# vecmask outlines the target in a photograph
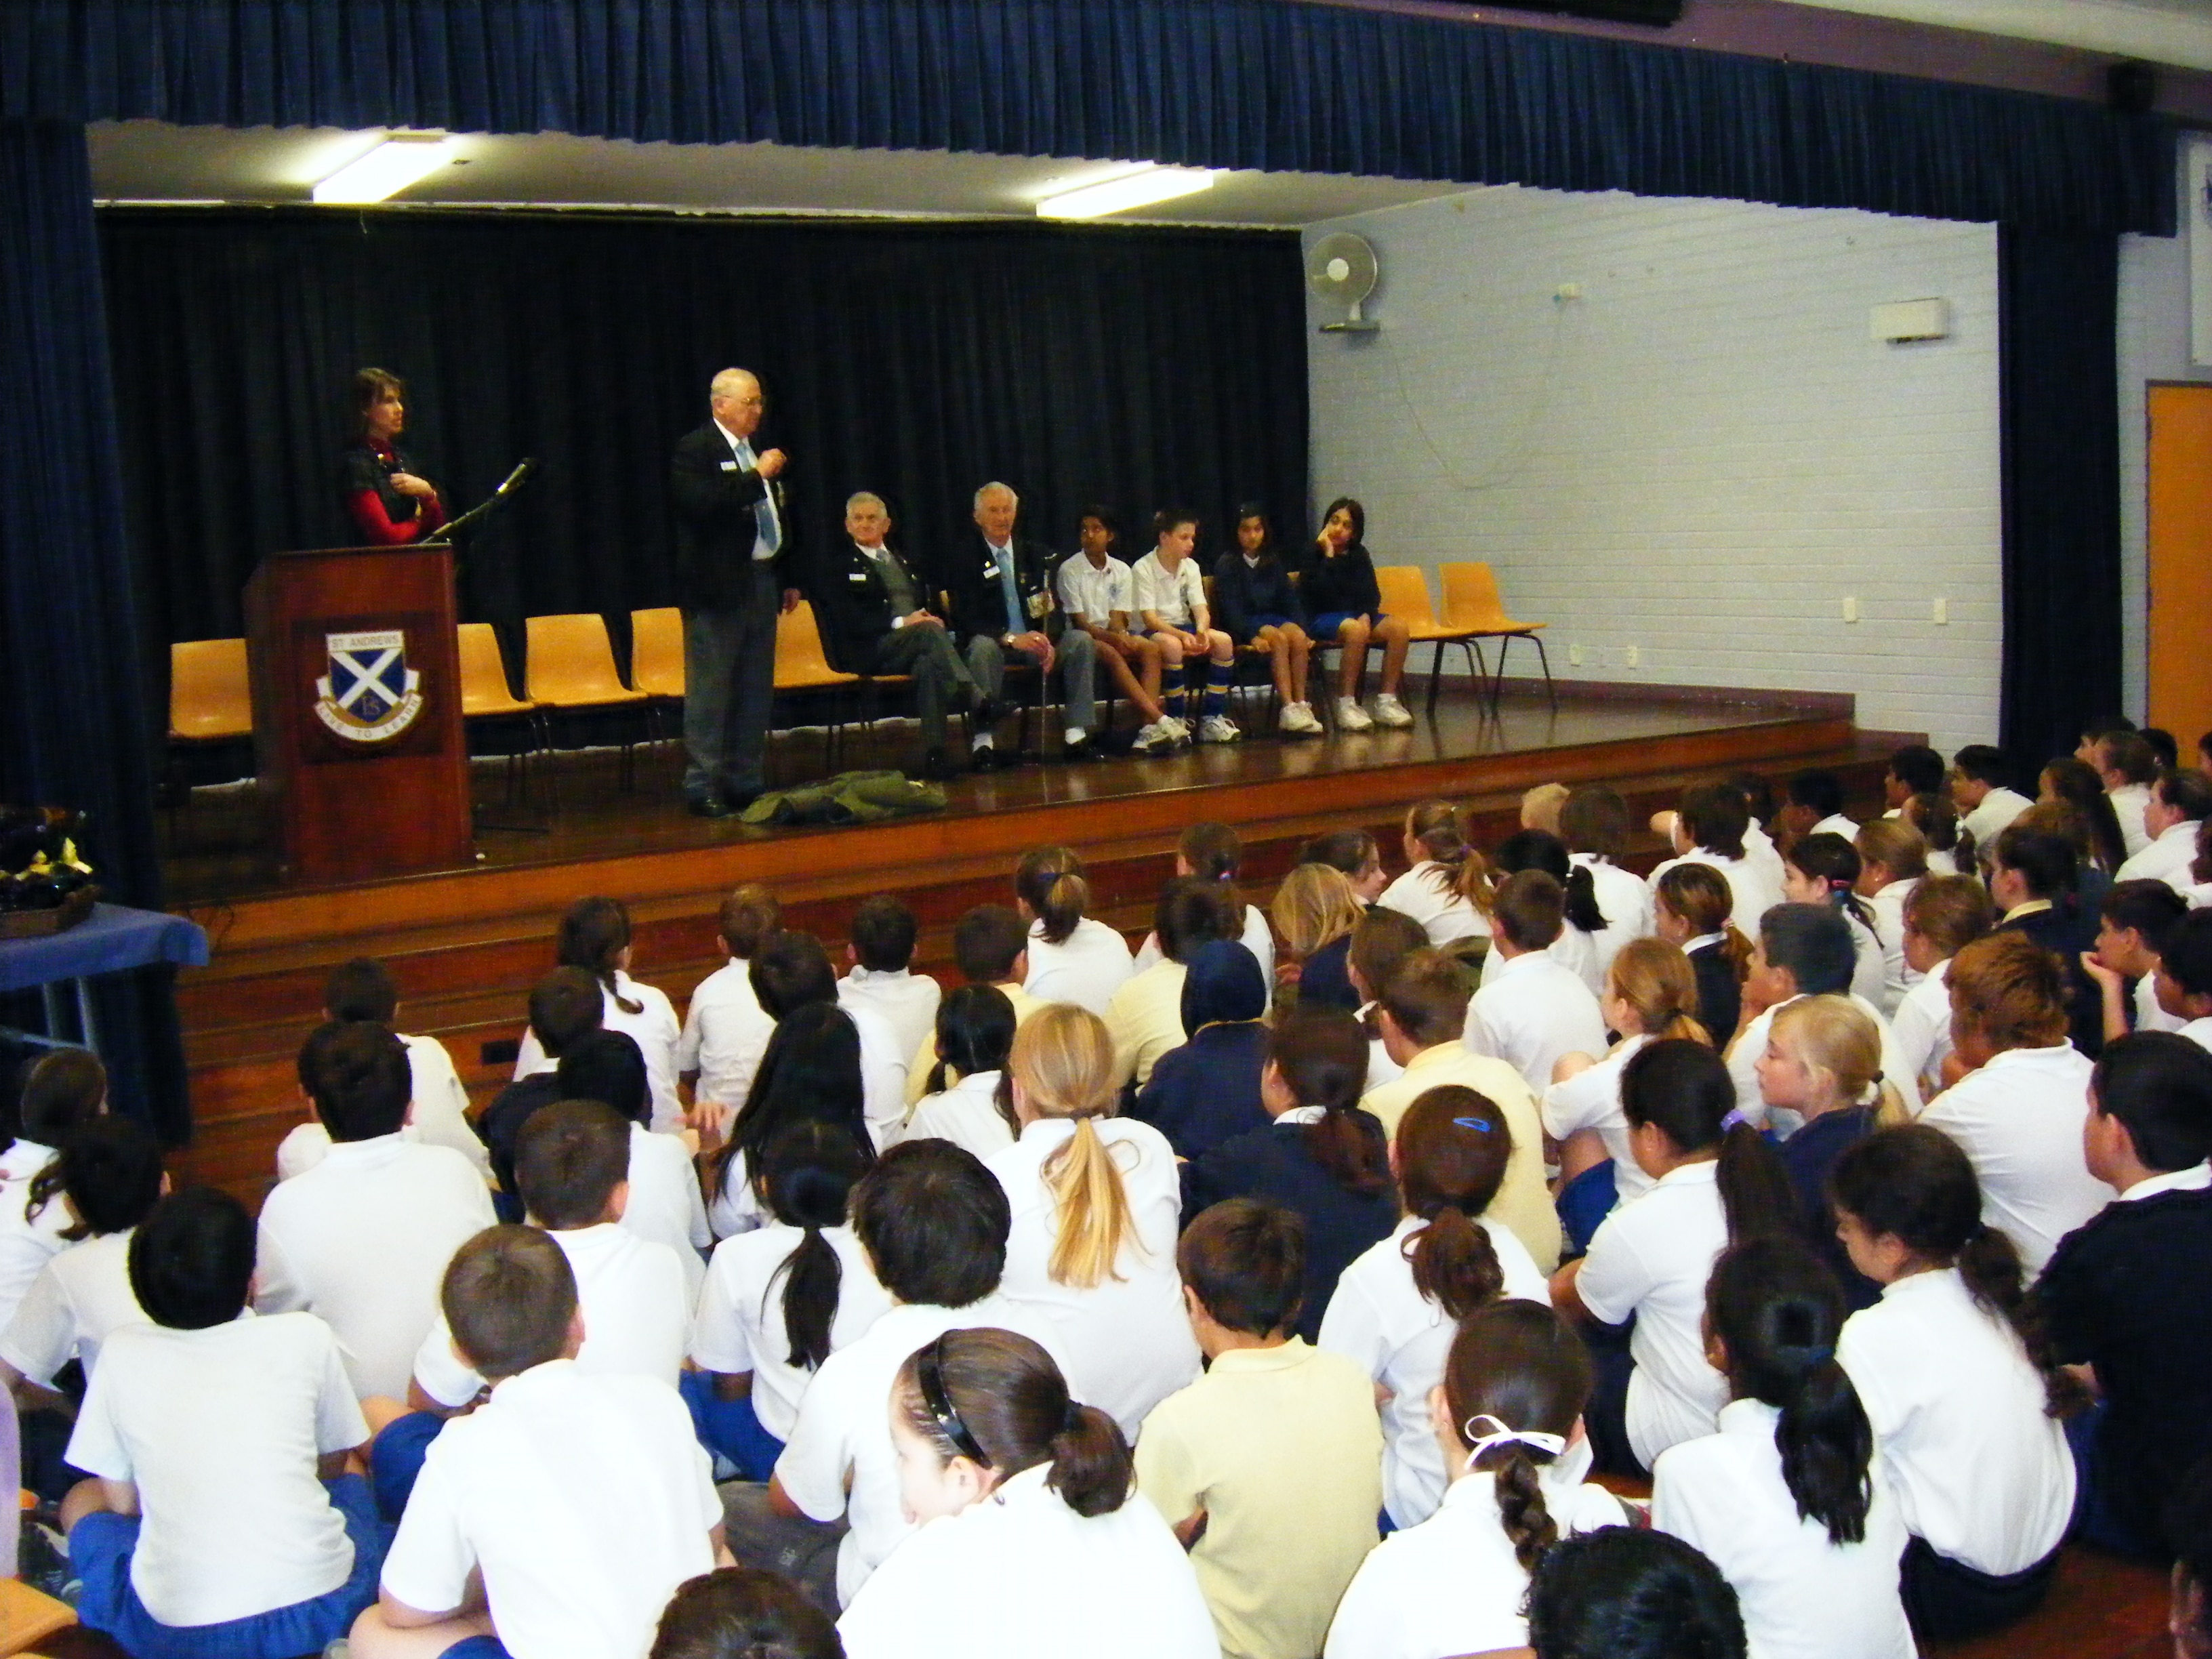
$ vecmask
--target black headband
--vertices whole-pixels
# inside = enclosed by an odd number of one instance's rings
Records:
[[[960,1453],[984,1469],[992,1467],[989,1461],[951,1402],[940,1374],[944,1346],[951,1333],[946,1332],[915,1354],[916,1379],[922,1402],[939,1431]]]

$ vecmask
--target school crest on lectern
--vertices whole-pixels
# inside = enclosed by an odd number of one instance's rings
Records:
[[[404,630],[392,629],[325,635],[329,673],[315,681],[317,715],[336,736],[358,744],[386,740],[407,729],[424,706],[418,672],[407,668]]]

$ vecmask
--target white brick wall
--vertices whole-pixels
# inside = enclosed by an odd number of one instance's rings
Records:
[[[1554,672],[1566,678],[1856,692],[1863,726],[1926,730],[1942,748],[1994,738],[1999,692],[2001,617],[1996,246],[1994,228],[1832,211],[1506,188],[1318,224],[1306,237],[1352,228],[1376,246],[1384,276],[1368,309],[1384,324],[1378,337],[1315,337],[1310,354],[1314,494],[1361,497],[1378,563],[1489,561],[1515,613],[1547,623]],[[1868,310],[1878,302],[1936,296],[1951,303],[1951,338],[1903,347],[1869,341]],[[1559,284],[1579,283],[1581,299],[1555,303]],[[1930,622],[1937,597],[1948,601],[1948,625]],[[1862,621],[1842,621],[1845,597],[1856,598]]]

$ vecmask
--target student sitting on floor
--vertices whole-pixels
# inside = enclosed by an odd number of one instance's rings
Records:
[[[2171,1018],[2181,1021],[2177,1033],[2212,1051],[2212,911],[2194,910],[2174,928],[2161,952],[2154,979],[2155,996],[2159,1007]]]
[[[1208,940],[1232,939],[1236,930],[1231,891],[1197,877],[1177,876],[1164,884],[1155,906],[1155,934],[1164,953],[1160,960],[1134,974],[1113,994],[1103,1018],[1113,1039],[1117,1087],[1144,1086],[1159,1057],[1186,1041],[1181,1020],[1181,997],[1188,952]]]
[[[695,1301],[705,1274],[705,1255],[714,1244],[693,1155],[687,1141],[679,1133],[653,1132],[644,1127],[650,1115],[647,1075],[641,1055],[626,1033],[604,1030],[584,1036],[563,1054],[556,1072],[564,1099],[596,1101],[609,1106],[629,1124],[629,1189],[621,1223],[627,1231],[669,1247],[684,1267],[689,1298]]]
[[[481,1115],[477,1128],[486,1142],[489,1161],[501,1193],[497,1205],[502,1217],[520,1220],[522,1205],[514,1184],[514,1149],[521,1127],[536,1111],[562,1098],[557,1075],[557,1060],[569,1045],[601,1029],[604,1003],[601,988],[591,975],[578,968],[559,967],[535,983],[529,996],[529,1024],[542,1051],[552,1058],[553,1064],[507,1085]]]
[[[1597,902],[1595,880],[1589,867],[1575,863],[1558,835],[1541,829],[1525,828],[1499,842],[1492,854],[1492,866],[1499,882],[1521,871],[1539,870],[1553,877],[1563,889],[1562,926],[1557,939],[1547,949],[1553,958],[1576,973],[1595,996],[1602,991],[1602,970],[1599,966],[1599,939],[1607,933],[1607,917]],[[1488,987],[1503,969],[1504,958],[1494,948],[1483,960],[1481,984]],[[1646,899],[1638,899],[1638,909],[1645,908]]]
[[[1838,836],[1820,831],[1796,841],[1785,860],[1784,896],[1788,902],[1832,904],[1844,917],[1850,931],[1856,957],[1850,992],[1887,1018],[1883,1001],[1887,980],[1883,948],[1875,928],[1875,913],[1856,891],[1862,872],[1861,861],[1853,843]]]
[[[2198,831],[2212,815],[2212,777],[2196,770],[2168,770],[2159,775],[2146,806],[2144,821],[2150,840],[2142,850],[2128,860],[2115,874],[2115,879],[2160,879],[2182,891],[2195,883],[2190,869],[2195,858]]]
[[[1620,1659],[1744,1659],[1748,1647],[1735,1594],[1715,1566],[1696,1549],[1671,1535],[1643,1527],[1604,1527],[1561,1540],[1543,1555],[1530,1579],[1527,1611],[1530,1659],[1581,1659],[1595,1655]]]
[[[1738,1109],[1747,1121],[1762,1127],[1769,1122],[1756,1072],[1776,1013],[1802,996],[1823,994],[1849,995],[1881,1035],[1883,1078],[1896,1088],[1908,1115],[1919,1110],[1922,1097],[1892,1034],[1875,1005],[1850,993],[1856,957],[1849,927],[1832,905],[1786,903],[1774,907],[1763,917],[1744,986],[1743,1011],[1738,1031],[1727,1042],[1726,1065],[1735,1086]],[[1784,1136],[1796,1127],[1794,1116],[1777,1116],[1771,1127]]]
[[[2048,1588],[2075,1499],[2075,1469],[2060,1421],[2080,1403],[2081,1386],[2057,1365],[2021,1282],[2018,1254],[2003,1234],[1982,1221],[1982,1199],[1966,1156],[1938,1129],[1911,1124],[1882,1129],[1846,1153],[1832,1172],[1830,1192],[1844,1243],[1859,1271],[1885,1287],[1881,1300],[1845,1321],[1836,1354],[1860,1396],[1911,1539],[1903,1559],[1902,1593],[1916,1635],[1924,1641],[1962,1640],[2010,1625],[2039,1606]]]
[[[1606,1030],[1596,1000],[1579,974],[1552,953],[1565,927],[1565,893],[1556,878],[1541,870],[1519,870],[1506,878],[1496,892],[1492,957],[1500,964],[1472,994],[1462,1036],[1470,1052],[1506,1060],[1518,1073],[1534,1096],[1550,1087],[1559,1061],[1568,1054],[1597,1052],[1605,1047]]]
[[[2039,777],[2038,805],[2061,800],[2079,809],[2089,830],[2088,864],[2110,878],[2128,860],[2127,842],[2110,796],[2106,793],[2103,779],[2094,767],[2074,757],[2061,757],[2048,763]]]
[[[1517,1649],[1527,1636],[1523,1609],[1531,1570],[1565,1536],[1627,1522],[1629,1513],[1619,1499],[1584,1479],[1591,1460],[1581,1416],[1593,1384],[1589,1361],[1581,1340],[1548,1307],[1510,1299],[1474,1310],[1453,1334],[1440,1379],[1420,1404],[1450,1484],[1439,1509],[1422,1523],[1389,1535],[1368,1555],[1335,1613],[1324,1659],[1420,1659]]]
[[[7,1144],[0,1148],[0,1326],[10,1318],[41,1270],[66,1243],[63,1235],[71,1224],[66,1207],[58,1201],[54,1176],[59,1152],[79,1128],[106,1113],[107,1079],[104,1066],[88,1049],[58,1048],[26,1065],[15,1122],[0,1127]]]
[[[1659,1456],[1654,1473],[1652,1525],[1692,1545],[1713,1562],[1735,1589],[1753,1650],[1813,1659],[1914,1659],[1917,1650],[1899,1593],[1899,1565],[1908,1539],[1897,1501],[1875,1466],[1874,1437],[1867,1414],[1834,1352],[1846,1310],[1822,1262],[1796,1241],[1765,1238],[1730,1248],[1716,1262],[1707,1293],[1708,1353],[1728,1379],[1729,1396],[1713,1436],[1679,1443]]]
[[[2189,912],[2189,903],[2165,881],[2139,880],[2115,884],[2100,905],[2100,925],[2094,950],[2081,956],[2081,965],[2100,992],[2104,1039],[2109,1043],[2133,1031],[2177,1031],[2184,1023],[2158,1006],[2154,975],[2166,939]]]
[[[1375,1539],[1383,1441],[1367,1372],[1342,1356],[1316,1350],[1292,1334],[1304,1277],[1303,1222],[1295,1212],[1237,1198],[1206,1209],[1185,1230],[1176,1249],[1187,1313],[1209,1369],[1199,1380],[1161,1402],[1146,1419],[1134,1455],[1139,1486],[1184,1540],[1214,1620],[1222,1652],[1250,1659],[1310,1659],[1319,1649],[1337,1603]]]
[[[1881,994],[1873,1000],[1885,1016],[1894,1021],[1904,997],[1923,977],[1904,957],[1904,908],[1928,872],[1926,843],[1917,830],[1898,817],[1884,817],[1862,827],[1853,844],[1860,863],[1855,892],[1865,903],[1882,959]]]
[[[1632,824],[1627,804],[1616,791],[1605,785],[1584,785],[1571,791],[1560,808],[1558,832],[1575,867],[1589,872],[1596,908],[1605,923],[1595,938],[1593,992],[1602,990],[1602,976],[1620,949],[1631,940],[1653,933],[1652,892],[1643,878],[1621,866]]]
[[[67,1451],[67,1462],[93,1476],[73,1489],[60,1511],[73,1571],[83,1583],[76,1617],[143,1659],[284,1659],[323,1649],[373,1600],[387,1539],[364,1480],[343,1469],[369,1437],[330,1327],[307,1313],[245,1317],[254,1267],[254,1223],[234,1197],[203,1187],[162,1200],[134,1233],[129,1252],[131,1287],[152,1322],[116,1329],[105,1345]]]
[[[850,1134],[815,1121],[784,1129],[766,1149],[757,1184],[774,1223],[723,1241],[716,1249],[691,1327],[690,1358],[698,1370],[685,1372],[681,1384],[706,1443],[736,1464],[742,1480],[767,1480],[790,1435],[806,1384],[830,1353],[856,1340],[890,1305],[848,1221],[850,1194],[866,1167]]]
[[[879,1151],[903,1122],[908,1102],[907,1074],[912,1048],[901,1048],[889,1022],[876,1008],[840,1001],[835,972],[821,941],[803,932],[784,929],[764,941],[750,967],[750,981],[763,1010],[781,1024],[802,1010],[819,1005],[837,1008],[851,1022],[857,1040],[862,1106],[867,1129]]]
[[[1376,903],[1411,918],[1423,927],[1431,945],[1452,946],[1465,939],[1488,939],[1492,930],[1490,914],[1492,884],[1487,860],[1474,846],[1459,809],[1441,799],[1418,803],[1407,813],[1401,846],[1410,867],[1383,890]]]
[[[928,1041],[942,991],[933,976],[910,971],[919,927],[913,909],[896,896],[878,894],[862,901],[853,915],[847,952],[848,969],[838,981],[836,994],[841,1006],[872,1008],[889,1024],[896,1053],[908,1055]]]
[[[1942,793],[1946,787],[1947,765],[1939,751],[1923,744],[1907,744],[1893,751],[1886,768],[1882,783],[1886,819],[1900,819],[1905,805],[1914,795],[1929,792]]]
[[[1793,842],[1815,834],[1833,834],[1849,842],[1856,835],[1859,824],[1844,812],[1844,795],[1840,780],[1831,771],[1816,769],[1794,774],[1788,782],[1788,804],[1783,812],[1783,828]]]
[[[1750,939],[1736,930],[1729,918],[1731,892],[1722,872],[1702,864],[1680,863],[1653,884],[1652,896],[1655,935],[1684,951],[1696,977],[1698,995],[1698,1018],[1717,1046],[1728,1043],[1740,1024],[1743,981],[1754,950]]]
[[[1380,1089],[1401,1076],[1401,1067],[1390,1056],[1382,1036],[1379,1017],[1380,994],[1402,962],[1415,952],[1428,948],[1427,934],[1417,921],[1378,902],[1372,905],[1354,931],[1346,962],[1346,974],[1360,1002],[1352,1011],[1369,1036],[1369,1061],[1364,1087],[1370,1091]]]
[[[722,1133],[749,1093],[750,1085],[775,1023],[762,1008],[749,979],[750,959],[766,939],[780,929],[781,906],[772,893],[759,883],[740,885],[720,902],[717,930],[727,960],[698,984],[687,1006],[676,1060],[680,1079],[692,1089],[691,1127],[703,1131]]]
[[[1801,999],[1778,1012],[1757,1067],[1761,1090],[1770,1114],[1786,1109],[1802,1120],[1802,1127],[1778,1150],[1796,1194],[1802,1236],[1833,1273],[1851,1311],[1873,1304],[1881,1289],[1856,1271],[1838,1237],[1826,1191],[1827,1177],[1838,1158],[1884,1123],[1905,1121],[1897,1091],[1880,1078],[1880,1034],[1861,1008],[1849,998],[1830,995]]]
[[[2161,1530],[2162,1512],[2179,1475],[2212,1454],[2212,1282],[2205,1272],[2212,1245],[2212,1055],[2167,1032],[2118,1038],[2099,1059],[2083,1148],[2091,1173],[2118,1197],[2060,1243],[2035,1288],[2058,1360],[2094,1368],[2100,1404],[2068,1425],[2084,1495],[2077,1509],[2079,1535],[2109,1550],[2154,1559],[2170,1555],[2178,1541]]]
[[[1264,981],[1273,985],[1275,943],[1267,920],[1258,907],[1243,902],[1235,884],[1243,853],[1241,840],[1231,825],[1204,820],[1187,827],[1177,840],[1176,874],[1217,884],[1229,902],[1228,908],[1241,931],[1229,934],[1243,943],[1261,966]],[[1134,957],[1134,972],[1141,973],[1160,961],[1163,953],[1157,931],[1146,940]]]
[[[1407,1213],[1395,1230],[1346,1267],[1322,1321],[1318,1346],[1356,1361],[1372,1379],[1382,1404],[1387,1443],[1383,1465],[1384,1507],[1395,1527],[1413,1527],[1435,1512],[1449,1480],[1431,1425],[1428,1395],[1441,1379],[1456,1323],[1499,1296],[1540,1302],[1545,1295],[1545,1278],[1520,1242],[1488,1212],[1513,1150],[1513,1138],[1495,1103],[1472,1090],[1449,1085],[1427,1091],[1408,1109],[1392,1146],[1392,1162]]]
[[[1015,884],[1019,913],[1028,929],[1022,988],[1033,1003],[1072,1002],[1104,1018],[1114,994],[1134,971],[1130,949],[1118,929],[1087,915],[1092,900],[1081,859],[1070,848],[1053,846],[1025,853],[1016,868]]]
[[[830,1618],[781,1575],[763,1570],[727,1565],[680,1584],[662,1614],[647,1659],[844,1659],[844,1650]]]
[[[945,1138],[985,1159],[1012,1144],[1016,1134],[1006,1063],[1017,1030],[1016,1011],[1006,994],[993,985],[967,985],[954,991],[939,1005],[933,1047],[937,1058],[926,1081],[932,1083],[910,1115],[902,1139]]]
[[[1958,831],[1978,846],[1986,846],[2033,803],[2005,784],[2011,773],[2011,763],[2002,751],[1988,744],[1964,746],[1954,754],[1948,789],[1959,814]],[[1960,873],[1967,872],[1962,862]]]
[[[325,1024],[310,1036],[300,1052],[296,1071],[333,1143],[322,1162],[270,1192],[260,1214],[255,1306],[262,1315],[307,1310],[321,1317],[337,1334],[356,1397],[404,1395],[417,1348],[436,1317],[438,1285],[455,1248],[495,1219],[489,1190],[469,1161],[445,1146],[410,1142],[401,1136],[412,1088],[406,1048],[389,1029],[372,1021]]]
[[[1257,963],[1242,944],[1221,939],[1203,944],[1189,953],[1179,1011],[1188,1041],[1158,1057],[1150,1079],[1128,1109],[1128,1116],[1159,1129],[1182,1159],[1195,1158],[1231,1136],[1264,1127],[1267,1120],[1260,1099],[1260,1076],[1266,1055],[1267,992]]]
[[[599,985],[604,998],[601,1024],[607,1029],[624,1031],[637,1042],[651,1077],[652,1128],[663,1132],[676,1127],[684,1115],[677,1091],[677,1052],[682,1030],[668,997],[659,990],[630,976],[632,932],[628,909],[618,901],[603,896],[578,900],[562,918],[556,942],[559,963],[588,972]],[[521,1039],[514,1075],[518,1081],[535,1073],[550,1070],[557,1056],[543,1050],[534,1024]]]
[[[480,1233],[457,1253],[445,1277],[441,1300],[458,1354],[491,1384],[489,1397],[472,1414],[450,1424],[430,1449],[385,1563],[378,1604],[362,1613],[350,1638],[358,1659],[542,1659],[586,1652],[611,1655],[641,1652],[675,1586],[728,1559],[722,1547],[722,1506],[683,1404],[670,1389],[638,1377],[592,1372],[576,1364],[586,1323],[568,1256],[537,1228],[502,1225]]]
[[[1770,871],[1762,860],[1753,857],[1747,840],[1753,821],[1741,791],[1729,784],[1694,785],[1684,791],[1670,828],[1674,856],[1656,866],[1649,879],[1656,896],[1660,881],[1672,870],[1686,863],[1703,864],[1720,873],[1731,892],[1729,915],[1738,931],[1748,938],[1756,935],[1759,919],[1772,904],[1781,902],[1779,868]]]
[[[1900,1063],[1910,1071],[1923,1099],[1934,1097],[1944,1086],[1944,1067],[1953,1051],[1949,964],[1960,950],[1991,930],[1996,918],[1985,888],[1972,876],[1930,875],[1917,885],[1903,912],[1905,957],[1922,976],[1901,1001],[1891,1030]]]
[[[1920,833],[1928,848],[1927,859],[1929,873],[1938,875],[1975,874],[1978,866],[1974,837],[1962,830],[1959,811],[1948,791],[1915,794],[1904,805],[1899,817]]]
[[[1028,927],[1017,910],[998,903],[971,907],[957,920],[952,934],[953,961],[965,988],[994,988],[1007,1001],[1017,1027],[1048,1001],[1063,999],[1034,997],[1025,988],[1030,944]],[[959,1067],[948,1068],[940,1080],[933,1081],[942,1055],[933,1019],[931,1030],[915,1050],[908,1072],[907,1093],[909,1116],[924,1095],[953,1086],[963,1074]]]
[[[1279,885],[1267,913],[1283,942],[1277,963],[1277,993],[1307,1008],[1322,1005],[1355,1011],[1361,1000],[1348,977],[1348,957],[1353,933],[1367,912],[1350,877],[1326,863],[1304,862],[1290,870]]]

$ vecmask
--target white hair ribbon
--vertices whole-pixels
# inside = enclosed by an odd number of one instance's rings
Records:
[[[1500,1444],[1520,1443],[1557,1457],[1564,1452],[1567,1444],[1564,1437],[1539,1431],[1523,1431],[1510,1429],[1493,1415],[1483,1414],[1469,1419],[1462,1427],[1462,1434],[1471,1443],[1463,1468],[1471,1471],[1474,1463],[1491,1449]],[[1479,1424],[1491,1424],[1492,1431],[1478,1436],[1475,1428]]]

